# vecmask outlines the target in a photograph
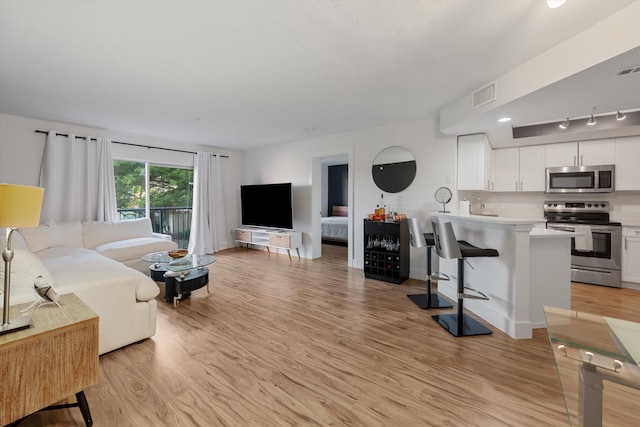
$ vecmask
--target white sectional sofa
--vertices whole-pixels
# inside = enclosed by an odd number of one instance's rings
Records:
[[[12,244],[15,254],[12,264],[11,291],[11,305],[33,301],[36,295],[32,284],[36,277],[41,276],[50,283],[58,294],[74,293],[99,315],[99,353],[103,354],[154,335],[156,328],[156,297],[159,293],[158,285],[146,275],[149,264],[141,261],[142,255],[152,252],[177,249],[177,244],[168,236],[153,233],[149,218],[128,221],[110,222],[89,221],[57,224],[51,220],[38,227],[19,230],[13,234]],[[4,274],[4,264],[0,268],[0,279]]]

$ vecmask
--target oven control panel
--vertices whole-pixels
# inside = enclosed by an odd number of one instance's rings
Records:
[[[606,201],[545,201],[543,208],[544,212],[600,212],[609,213],[609,203]]]

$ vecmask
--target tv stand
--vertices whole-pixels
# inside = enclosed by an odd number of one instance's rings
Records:
[[[282,229],[267,228],[252,226],[242,226],[234,229],[234,240],[241,245],[244,244],[248,247],[251,245],[266,247],[270,254],[270,248],[286,249],[291,261],[291,250],[295,249],[300,260],[299,246],[302,246],[302,240],[301,233],[292,230]]]

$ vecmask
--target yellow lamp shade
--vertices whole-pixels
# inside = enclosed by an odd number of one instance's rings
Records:
[[[8,227],[12,228],[27,227],[34,227],[38,225],[40,220],[40,214],[44,192],[44,188],[30,186],[10,184],[0,184],[0,227]]]

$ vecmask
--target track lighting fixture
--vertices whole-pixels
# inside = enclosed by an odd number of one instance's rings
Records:
[[[559,124],[559,128],[563,129],[567,129],[567,128],[569,125],[569,118],[566,118],[563,122]]]
[[[620,121],[626,118],[626,116],[625,114],[620,112],[621,111],[617,111],[616,118],[617,121]]]
[[[593,115],[593,113],[587,123],[587,125],[592,126],[596,124],[597,122]]]

